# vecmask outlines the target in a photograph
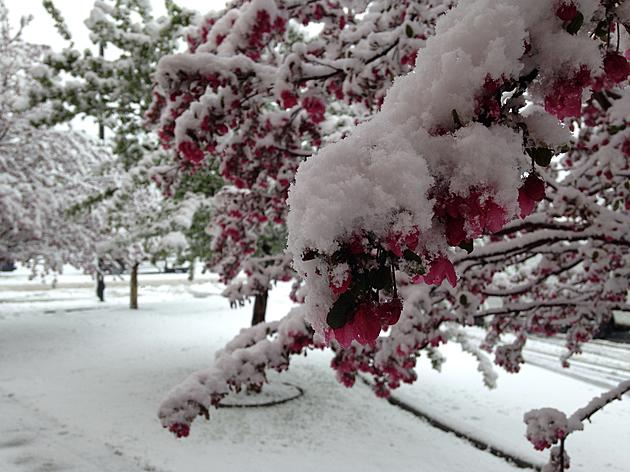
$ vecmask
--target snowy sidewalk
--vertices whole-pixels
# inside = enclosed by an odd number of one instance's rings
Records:
[[[368,388],[360,384],[349,390],[337,383],[329,367],[330,353],[317,351],[295,361],[288,372],[277,378],[305,387],[305,396],[277,407],[256,409],[221,409],[214,412],[209,423],[199,418],[193,425],[190,439],[178,440],[161,428],[155,412],[165,392],[195,369],[207,366],[215,350],[221,348],[250,318],[250,307],[231,311],[226,301],[214,295],[201,299],[184,286],[163,285],[141,291],[139,312],[128,311],[126,295],[122,290],[104,305],[91,301],[91,291],[55,290],[48,296],[63,300],[77,295],[82,301],[0,303],[0,448],[0,472],[71,471],[153,471],[157,472],[256,471],[346,471],[350,468],[366,472],[392,470],[399,472],[516,471],[511,465],[376,398]],[[422,364],[417,385],[400,389],[396,395],[458,426],[539,464],[547,455],[534,452],[523,436],[522,414],[530,408],[543,406],[578,407],[599,389],[531,366],[518,376],[500,375],[498,390],[487,392],[473,362],[449,345],[443,375]],[[629,433],[630,414],[628,402],[619,402],[593,419],[595,423],[567,443],[577,471],[630,471]],[[270,306],[271,317],[278,318],[288,311],[286,286],[273,291]]]
[[[479,470],[494,472],[513,470],[508,464],[424,423],[378,399],[364,386],[349,390],[338,384],[329,368],[330,353],[317,352],[297,360],[283,379],[306,388],[303,398],[273,408],[251,409],[222,409],[215,412],[210,422],[197,420],[189,439],[179,441],[161,427],[155,413],[164,392],[192,371],[210,363],[214,351],[219,348],[249,319],[249,309],[231,311],[223,299],[216,297],[198,299],[172,286],[144,292],[139,313],[127,310],[125,297],[108,302],[109,309],[67,313],[60,310],[46,314],[47,306],[41,303],[4,304],[0,326],[0,414],[9,420],[0,422],[0,471],[5,472],[54,470],[85,471],[99,470],[176,472],[235,471],[346,471],[350,468],[376,472],[393,468],[398,471],[461,471],[473,464]],[[270,307],[279,316],[286,312],[286,292],[279,290]]]

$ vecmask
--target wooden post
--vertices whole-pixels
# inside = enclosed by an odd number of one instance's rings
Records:
[[[138,268],[139,264],[135,262],[132,267],[130,281],[130,309],[138,309]]]
[[[268,290],[267,290],[255,296],[255,301],[253,311],[252,322],[252,326],[265,321],[266,310],[267,304],[268,294]]]

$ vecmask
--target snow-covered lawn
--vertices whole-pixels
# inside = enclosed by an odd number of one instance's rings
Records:
[[[360,383],[349,391],[336,382],[329,367],[330,353],[317,351],[297,360],[281,379],[305,388],[304,397],[272,408],[224,409],[213,412],[210,423],[200,419],[194,422],[190,438],[179,440],[162,428],[155,414],[164,393],[194,370],[207,366],[215,352],[250,320],[250,307],[230,311],[217,285],[208,280],[190,286],[180,274],[181,283],[159,283],[161,275],[154,275],[150,286],[141,287],[139,312],[128,311],[125,287],[108,288],[106,304],[95,301],[92,288],[64,288],[63,276],[57,289],[37,293],[0,290],[0,471],[151,471],[166,472],[227,471],[436,471],[501,471],[518,470],[511,465],[376,398],[368,388]],[[484,388],[474,363],[453,346],[444,349],[449,358],[441,375],[423,365],[417,385],[402,388],[396,395],[458,428],[540,464],[547,455],[533,452],[523,436],[522,414],[531,407],[556,406],[570,410],[583,404],[601,389],[580,381],[528,365],[520,376],[500,375],[498,389],[490,393]],[[630,401],[613,404],[567,443],[576,471],[630,471]],[[277,319],[288,311],[287,287],[280,287],[271,295],[270,316]],[[20,282],[10,277],[2,277],[2,285]]]

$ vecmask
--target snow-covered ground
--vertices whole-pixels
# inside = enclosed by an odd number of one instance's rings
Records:
[[[194,370],[207,366],[215,352],[250,320],[250,307],[231,311],[219,294],[221,289],[210,276],[189,285],[185,275],[142,275],[139,311],[129,311],[125,284],[109,284],[106,303],[97,303],[88,279],[75,273],[61,276],[55,290],[45,290],[15,274],[0,278],[0,472],[47,471],[154,471],[158,472],[235,471],[346,471],[350,468],[363,471],[503,471],[518,470],[506,462],[430,425],[374,396],[367,387],[359,383],[349,391],[335,381],[329,366],[330,353],[314,352],[294,362],[290,370],[272,381],[287,381],[304,388],[305,394],[299,399],[271,408],[221,409],[214,413],[209,423],[199,419],[193,425],[191,437],[180,441],[162,429],[155,413],[164,393]],[[418,384],[400,389],[395,395],[455,427],[538,464],[546,460],[546,454],[534,452],[524,438],[523,412],[535,407],[554,406],[571,411],[602,390],[595,385],[530,365],[518,376],[500,375],[498,389],[490,392],[484,388],[474,362],[453,346],[443,348],[449,359],[440,375],[423,363]],[[630,471],[630,402],[623,400],[597,415],[584,431],[575,435],[566,443],[576,471]],[[287,287],[280,287],[271,294],[270,318],[280,318],[288,309]],[[20,286],[29,285],[37,291],[24,291]]]

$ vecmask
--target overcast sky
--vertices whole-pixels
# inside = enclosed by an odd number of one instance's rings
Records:
[[[13,24],[17,26],[21,16],[33,15],[34,19],[25,32],[24,38],[28,41],[48,45],[57,50],[66,46],[66,42],[58,35],[49,16],[42,6],[42,0],[4,0],[10,12]],[[88,35],[88,31],[83,22],[88,16],[95,1],[89,0],[55,0],[54,2],[63,15],[73,36],[77,47],[82,49],[91,45]],[[179,5],[205,13],[209,11],[222,8],[225,4],[225,0],[175,0]],[[151,0],[157,16],[165,12],[163,0]]]

